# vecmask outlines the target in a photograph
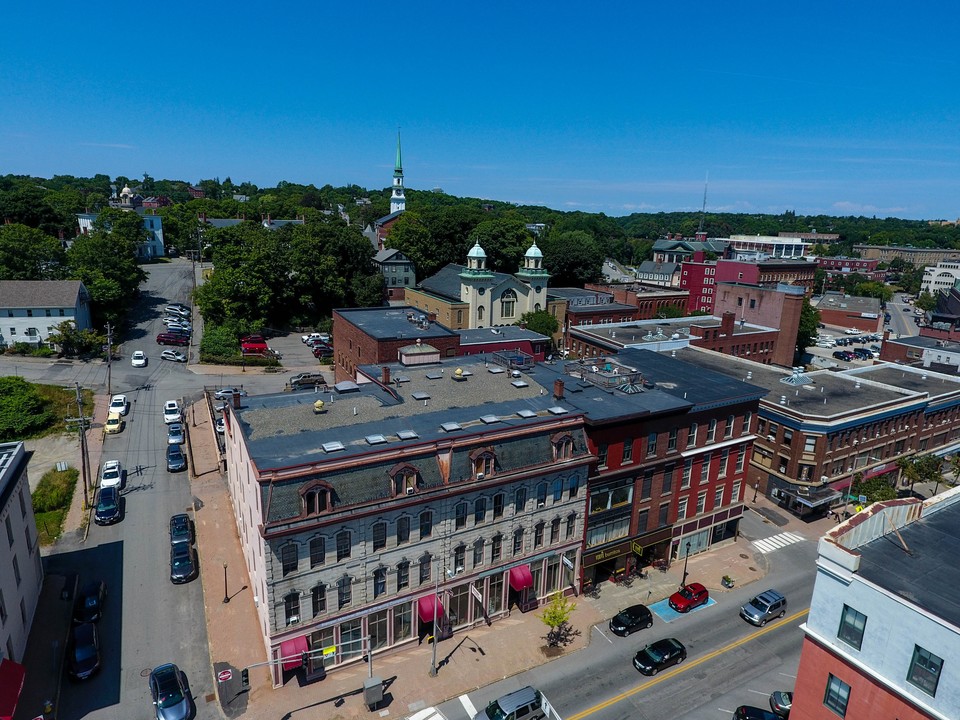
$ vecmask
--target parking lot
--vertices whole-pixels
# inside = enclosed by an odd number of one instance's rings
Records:
[[[824,328],[820,330],[817,344],[808,347],[806,352],[815,357],[815,364],[825,367],[835,366],[840,367],[871,365],[879,354],[879,349],[882,344],[881,335],[869,333],[861,335],[848,335],[841,329]],[[846,351],[851,353],[857,350],[877,350],[875,357],[843,359],[837,357],[834,353]],[[826,340],[831,340],[834,344],[828,347],[824,346]]]

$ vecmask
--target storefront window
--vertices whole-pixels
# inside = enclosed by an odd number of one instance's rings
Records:
[[[340,625],[340,641],[339,645],[340,655],[340,661],[344,662],[352,658],[360,656],[363,652],[362,631],[362,619],[357,619],[345,622]]]
[[[559,586],[560,568],[561,563],[560,556],[556,555],[547,559],[545,593],[551,593],[557,590]]]
[[[411,603],[404,603],[393,608],[393,630],[394,644],[398,643],[412,636],[412,607]]]
[[[315,669],[320,667],[333,665],[336,661],[335,655],[331,655],[324,657],[320,651],[325,648],[332,647],[335,645],[334,636],[334,628],[331,627],[311,633],[310,638],[310,648],[317,654],[312,654],[310,658],[310,669]]]
[[[492,617],[500,613],[503,609],[503,591],[504,585],[503,574],[502,573],[490,577],[488,589],[487,602],[487,614]]]
[[[388,610],[384,610],[370,614],[368,622],[370,641],[370,647],[375,650],[387,646],[388,642],[388,635],[387,631],[388,623]]]
[[[540,562],[530,563],[531,574],[533,581],[533,585],[528,592],[530,593],[529,597],[540,597],[541,595],[540,589],[541,587],[542,567]]]
[[[448,613],[451,626],[456,627],[467,624],[469,618],[468,614],[469,598],[469,584],[463,584],[451,589],[449,597],[449,609]]]

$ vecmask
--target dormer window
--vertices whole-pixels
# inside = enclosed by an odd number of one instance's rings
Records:
[[[314,485],[301,492],[302,508],[303,513],[308,516],[320,514],[329,510],[332,508],[332,489],[325,485]]]
[[[470,455],[474,475],[478,480],[493,475],[495,468],[495,456],[491,448],[485,448],[473,451]]]
[[[566,433],[562,433],[551,438],[555,460],[566,460],[573,458],[574,444],[572,436]]]
[[[414,467],[408,464],[402,464],[395,467],[390,473],[393,480],[393,487],[395,496],[412,495],[422,486],[418,470]]]

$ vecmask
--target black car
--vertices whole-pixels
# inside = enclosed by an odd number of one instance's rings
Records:
[[[186,458],[182,450],[180,445],[168,445],[166,454],[167,470],[171,472],[177,472],[185,470],[187,466]]]
[[[171,546],[170,563],[170,575],[171,581],[175,584],[182,584],[190,581],[196,576],[197,570],[196,553],[192,546],[187,543],[179,543]]]
[[[769,701],[771,709],[775,714],[782,718],[788,718],[792,705],[792,699],[793,693],[786,691],[775,691],[770,696]]]
[[[69,657],[69,673],[72,678],[78,680],[85,680],[91,677],[100,667],[99,641],[96,626],[92,623],[83,623],[74,627],[71,637]]]
[[[170,663],[156,667],[150,674],[148,682],[157,720],[186,720],[191,714],[191,705],[185,681],[183,675],[175,664]]]
[[[187,514],[177,514],[170,517],[170,539],[171,545],[186,544],[192,544],[193,540],[193,530],[191,520]]]
[[[687,654],[684,645],[674,638],[667,638],[648,645],[638,652],[633,661],[635,668],[645,675],[654,675],[661,670],[682,663]]]
[[[99,492],[98,500],[95,511],[94,519],[96,524],[103,525],[108,525],[118,522],[121,518],[119,494],[116,487],[102,487]]]
[[[89,623],[99,621],[102,615],[106,593],[104,581],[100,580],[94,580],[85,584],[78,593],[74,611],[74,623]]]
[[[652,615],[650,611],[646,606],[639,604],[627,608],[621,611],[613,618],[609,621],[609,627],[610,631],[619,636],[624,637],[638,630],[651,627],[653,623]]]
[[[764,709],[751,706],[739,706],[733,714],[734,720],[779,720],[779,717],[774,713]]]

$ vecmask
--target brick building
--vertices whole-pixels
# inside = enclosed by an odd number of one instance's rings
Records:
[[[808,296],[812,293],[816,266],[804,260],[767,259],[747,260],[731,260],[721,259],[714,261],[705,260],[702,253],[696,253],[691,259],[682,263],[680,287],[690,293],[687,308],[688,312],[700,311],[714,313],[718,283],[733,283],[763,287],[793,286],[802,287]]]
[[[868,259],[876,259],[883,263],[888,264],[898,258],[910,263],[915,267],[927,265],[934,265],[941,261],[946,260],[960,261],[960,252],[954,249],[918,248],[901,246],[875,245],[859,244],[853,246],[853,250],[863,258]]]
[[[877,269],[880,259],[850,258],[843,256],[822,256],[817,258],[817,266],[829,275],[844,275],[855,274],[862,275],[873,281],[884,282],[886,278],[886,271]]]
[[[883,312],[880,299],[874,298],[845,295],[839,292],[828,291],[823,295],[813,299],[811,303],[820,313],[821,322],[828,326],[853,329],[863,332],[880,332],[883,325]]]
[[[640,320],[656,318],[662,314],[672,314],[677,311],[686,312],[688,292],[680,290],[668,288],[641,282],[627,284],[589,283],[585,284],[584,289],[588,291],[595,291],[609,294],[615,302],[637,308],[636,319]]]
[[[799,329],[805,292],[804,287],[793,285],[778,285],[774,287],[762,287],[725,282],[717,284],[714,305],[714,314],[720,317],[732,312],[738,320],[756,326],[780,329],[773,347],[769,363],[786,367],[792,366],[795,354],[797,333]]]
[[[960,716],[960,676],[953,660],[960,654],[960,617],[955,592],[960,577],[954,548],[960,543],[960,489],[955,488],[928,500],[906,499],[875,503],[821,537],[818,547],[817,572],[809,613],[802,627],[804,636],[790,716],[794,720],[898,718],[951,720]]]

